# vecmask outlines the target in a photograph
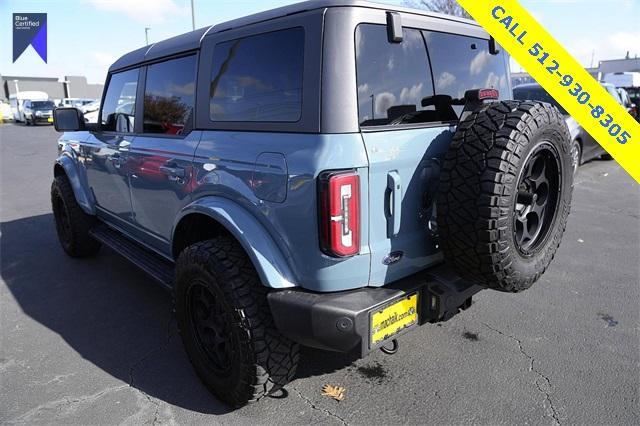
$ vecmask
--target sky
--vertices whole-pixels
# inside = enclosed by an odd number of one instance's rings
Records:
[[[109,65],[122,55],[145,44],[145,27],[149,28],[149,42],[159,41],[191,30],[190,0],[0,0],[0,75],[54,77],[62,79],[64,75],[85,75],[90,83],[103,83]],[[640,56],[640,0],[521,0],[521,2],[558,41],[586,67],[592,65],[597,66],[599,60],[623,58],[628,50],[631,56]],[[250,14],[296,2],[283,0],[194,0],[196,29]],[[16,62],[12,63],[12,13],[47,13],[48,39],[48,64],[44,63],[30,46]],[[405,0],[381,0],[382,3],[403,4]],[[520,71],[519,66],[513,62],[511,71]]]

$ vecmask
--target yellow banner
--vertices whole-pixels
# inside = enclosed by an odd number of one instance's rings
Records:
[[[636,181],[640,184],[640,125],[544,28],[515,0],[457,0],[471,16],[490,33],[503,48],[561,105]]]

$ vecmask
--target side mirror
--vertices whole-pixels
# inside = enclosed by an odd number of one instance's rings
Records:
[[[55,130],[59,132],[74,131],[81,131],[86,129],[85,124],[84,116],[82,112],[76,108],[70,107],[63,107],[54,109],[53,114]]]

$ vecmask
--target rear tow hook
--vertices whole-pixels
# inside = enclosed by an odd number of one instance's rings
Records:
[[[396,338],[391,341],[391,348],[387,348],[386,346],[381,346],[380,349],[382,352],[388,355],[392,355],[396,354],[399,348],[399,344]]]

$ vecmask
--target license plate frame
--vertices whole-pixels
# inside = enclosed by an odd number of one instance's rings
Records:
[[[401,298],[395,300],[371,310],[369,314],[369,346],[372,348],[379,346],[390,339],[401,334],[409,329],[419,325],[419,292],[415,291]],[[385,320],[388,325],[385,325]]]

